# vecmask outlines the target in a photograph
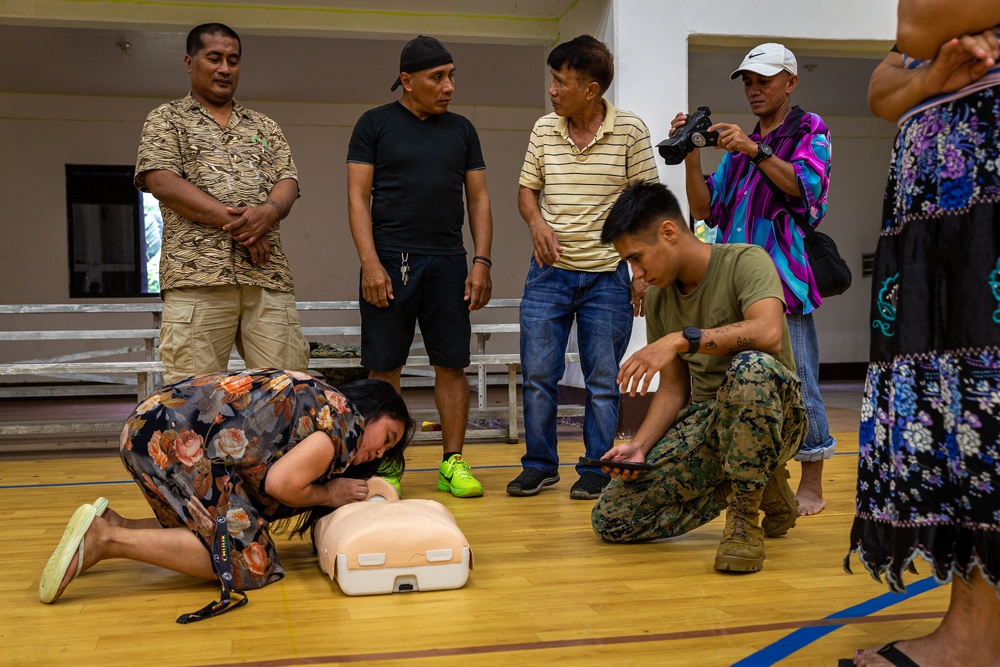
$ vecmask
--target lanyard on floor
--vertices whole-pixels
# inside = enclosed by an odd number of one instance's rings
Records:
[[[178,623],[185,624],[206,619],[247,604],[249,600],[245,594],[234,590],[232,586],[233,579],[230,558],[230,553],[227,520],[226,516],[221,516],[216,519],[215,532],[211,552],[214,568],[219,577],[221,587],[220,600],[212,603],[193,613],[184,614],[177,618]],[[233,601],[232,596],[233,592],[239,595],[240,599]]]

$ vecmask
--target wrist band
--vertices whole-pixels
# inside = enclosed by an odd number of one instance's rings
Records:
[[[280,217],[285,214],[282,208],[278,203],[273,200],[268,199],[264,202],[267,204],[272,204],[278,212]]]
[[[488,268],[492,269],[492,262],[488,257],[476,255],[473,259],[473,263],[477,263],[482,264]]]

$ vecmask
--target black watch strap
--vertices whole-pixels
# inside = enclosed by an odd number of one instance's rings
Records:
[[[757,143],[758,150],[756,155],[751,160],[752,165],[757,166],[763,161],[773,156],[773,152],[770,146],[764,143]]]
[[[688,341],[689,345],[687,353],[690,354],[694,354],[698,352],[702,335],[702,330],[698,327],[690,326],[684,328],[682,332],[684,338]]]

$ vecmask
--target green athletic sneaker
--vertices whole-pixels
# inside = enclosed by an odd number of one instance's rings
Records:
[[[401,484],[400,477],[395,475],[377,475],[387,482],[393,485],[396,490],[399,497],[402,498]]]
[[[450,491],[455,497],[475,497],[482,496],[484,492],[482,485],[472,474],[470,467],[461,454],[455,454],[440,464],[437,488],[441,491]]]
[[[396,490],[399,497],[402,498],[401,483],[401,479],[402,471],[398,469],[399,467],[391,464],[387,461],[383,461],[375,474],[383,479],[393,485]]]

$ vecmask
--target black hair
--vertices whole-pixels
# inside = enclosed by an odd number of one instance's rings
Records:
[[[242,48],[241,41],[238,35],[233,29],[222,23],[205,23],[195,27],[188,33],[186,44],[186,52],[188,56],[194,57],[200,50],[204,48],[203,35],[221,35],[236,40],[241,54]]]
[[[358,410],[363,416],[366,422],[372,422],[384,416],[402,422],[404,426],[400,441],[380,458],[362,464],[352,465],[346,472],[346,476],[367,479],[379,471],[389,476],[397,476],[402,474],[405,468],[404,453],[415,429],[415,422],[408,410],[404,400],[387,381],[371,379],[362,379],[337,388]]]
[[[605,44],[590,35],[581,35],[568,42],[561,43],[553,49],[549,55],[547,61],[548,66],[555,70],[560,70],[564,66],[581,74],[586,78],[598,83],[602,95],[608,90],[614,78],[614,59],[612,54]]]
[[[652,181],[640,181],[627,185],[611,209],[603,226],[601,237],[601,243],[612,243],[625,234],[640,236],[656,232],[659,224],[666,218],[678,223],[678,227],[686,227],[683,223],[684,219],[677,199],[666,185]]]
[[[382,417],[387,417],[403,422],[403,432],[398,443],[384,453],[382,457],[364,463],[352,464],[338,476],[359,479],[367,479],[379,472],[386,476],[401,476],[405,468],[405,452],[415,429],[415,422],[408,410],[404,400],[391,384],[381,380],[363,379],[335,388],[356,407],[366,422],[372,422]],[[327,506],[315,506],[298,515],[291,530],[292,535],[304,536],[307,530],[314,541],[314,528],[317,521],[335,509]],[[288,526],[279,526],[272,532],[279,533],[284,532]]]

